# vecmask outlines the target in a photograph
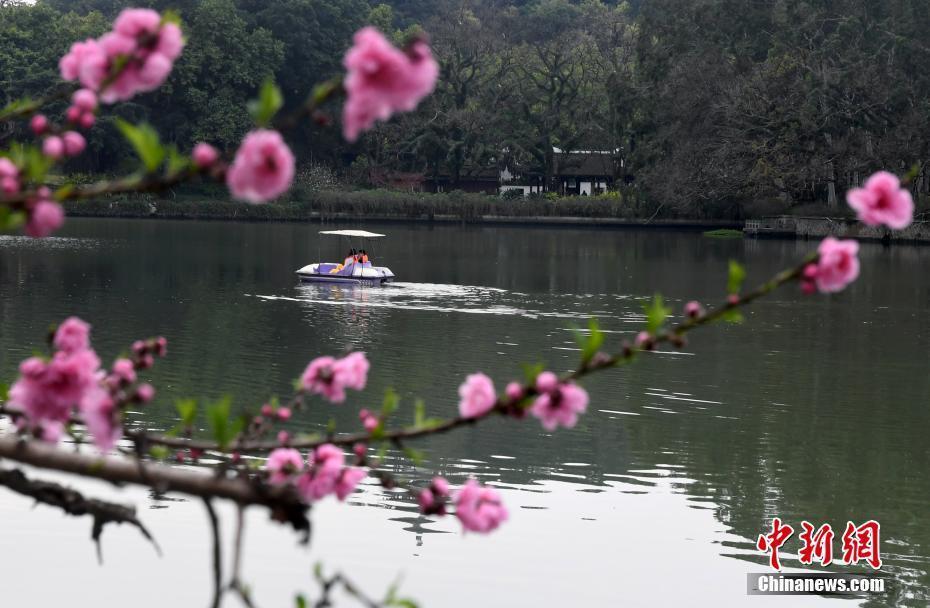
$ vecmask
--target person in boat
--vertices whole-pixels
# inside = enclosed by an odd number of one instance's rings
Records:
[[[369,262],[369,258],[367,253],[365,250],[361,250],[360,253],[360,260],[358,260],[362,263],[367,263]]]

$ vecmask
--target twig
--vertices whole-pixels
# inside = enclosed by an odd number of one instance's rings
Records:
[[[229,585],[229,589],[237,593],[237,594],[245,605],[250,608],[254,608],[249,591],[242,581],[240,573],[241,569],[242,549],[244,537],[244,529],[245,525],[244,514],[244,508],[238,505],[236,519],[236,529],[234,543],[234,549],[232,575]]]
[[[121,524],[127,523],[137,528],[146,539],[151,542],[157,553],[161,555],[159,546],[148,530],[137,517],[134,508],[97,499],[87,498],[79,492],[56,483],[29,479],[20,469],[0,469],[0,484],[19,494],[33,498],[40,503],[59,508],[69,515],[76,516],[93,516],[92,539],[96,544],[98,560],[102,562],[102,552],[100,539],[104,526],[111,523]]]
[[[207,511],[211,526],[213,545],[212,553],[213,573],[214,593],[211,608],[219,608],[223,592],[222,585],[222,562],[221,539],[218,517],[213,506],[211,498],[202,498]]]
[[[294,489],[286,487],[272,487],[256,479],[230,478],[153,463],[145,463],[141,468],[135,459],[104,457],[83,453],[74,453],[59,449],[54,445],[38,441],[24,441],[12,435],[0,436],[0,457],[43,468],[65,472],[116,483],[128,483],[152,488],[160,493],[175,492],[205,498],[227,499],[242,505],[256,505],[270,508],[274,520],[287,523],[299,531],[309,534],[308,507],[302,502]]]

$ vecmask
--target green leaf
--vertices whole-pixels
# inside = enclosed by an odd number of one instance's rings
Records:
[[[425,458],[425,452],[404,445],[403,449],[403,453],[417,466],[421,465]]]
[[[166,151],[160,142],[159,135],[152,126],[144,122],[136,126],[117,117],[116,124],[120,130],[133,147],[148,173],[154,172],[160,167],[166,156]]]
[[[162,15],[161,24],[166,24],[171,23],[180,26],[182,22],[180,15],[177,11],[169,9],[163,12]]]
[[[332,435],[336,430],[337,426],[337,422],[334,417],[330,417],[327,423],[327,434]]]
[[[283,105],[283,97],[280,90],[276,85],[272,79],[268,79],[263,84],[260,90],[258,99],[248,103],[248,111],[257,125],[263,127],[268,125],[273,117]]]
[[[166,176],[173,177],[185,170],[191,165],[191,161],[189,157],[179,153],[176,146],[173,144],[167,147],[167,155]]]
[[[386,391],[382,405],[380,419],[384,421],[399,408],[399,397],[393,389],[389,387]]]
[[[646,330],[652,335],[656,335],[663,325],[668,315],[672,312],[671,308],[664,306],[663,298],[660,294],[656,294],[651,302],[643,307],[646,315]]]
[[[426,411],[425,402],[419,398],[415,400],[414,407],[414,426],[419,427],[424,426],[426,419]]]
[[[588,325],[588,332],[586,333],[580,330],[575,331],[576,340],[581,348],[582,352],[582,361],[585,363],[589,362],[600,349],[603,344],[606,335],[599,329],[599,325],[596,318],[590,318]]]
[[[34,111],[38,108],[38,102],[28,97],[25,97],[13,100],[0,110],[0,119],[7,119],[7,118],[19,115],[24,115]]]
[[[164,460],[168,457],[170,453],[169,449],[165,446],[161,445],[154,445],[149,448],[149,452],[150,456],[158,460]]]
[[[720,318],[726,322],[731,323],[737,324],[741,323],[745,320],[743,314],[737,309],[732,309],[724,312]]]
[[[296,608],[307,608],[308,604],[306,598],[302,595],[298,594],[295,598],[295,602]]]
[[[75,188],[75,184],[66,184],[61,187],[57,189],[53,192],[53,196],[56,200],[61,201],[65,199]]]
[[[529,384],[534,384],[537,377],[546,369],[543,363],[530,364],[524,363],[522,365],[525,377]]]
[[[0,402],[4,402],[8,400],[9,385],[4,383],[0,383]]]
[[[187,427],[193,426],[197,412],[197,403],[195,399],[180,399],[175,402],[175,406],[183,425]]]
[[[21,168],[27,180],[39,183],[43,183],[48,172],[54,163],[54,160],[44,155],[38,147],[30,145],[26,146],[19,145],[11,149],[11,158],[16,165]]]
[[[0,232],[10,232],[20,227],[25,221],[25,214],[20,211],[14,211],[5,206],[0,206]]]
[[[206,410],[208,422],[213,434],[214,439],[221,449],[225,449],[235,436],[235,425],[230,421],[231,399],[229,396],[225,396],[215,403],[208,404]]]
[[[729,265],[727,289],[729,294],[738,294],[746,277],[746,273],[744,267],[734,260],[730,260]]]

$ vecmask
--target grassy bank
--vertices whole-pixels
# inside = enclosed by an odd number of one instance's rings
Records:
[[[159,196],[150,194],[115,196],[94,200],[66,203],[69,216],[193,219],[225,219],[251,221],[309,221],[351,219],[478,222],[487,221],[594,223],[624,223],[687,224],[726,228],[741,227],[742,220],[785,214],[804,216],[841,218],[853,215],[845,204],[834,209],[813,205],[790,207],[762,201],[736,206],[721,215],[719,206],[712,215],[698,207],[678,209],[616,194],[579,197],[538,196],[514,199],[459,191],[448,193],[408,193],[384,190],[336,191],[292,191],[291,199],[260,205],[231,201],[223,188],[206,187]]]
[[[418,220],[422,219],[451,218],[466,221],[477,220],[484,216],[512,218],[533,217],[605,218],[628,219],[652,216],[656,210],[626,201],[618,196],[590,197],[534,198],[511,200],[500,197],[459,192],[432,194],[371,190],[350,192],[324,191],[304,194],[297,200],[280,201],[262,205],[253,205],[231,201],[220,192],[189,193],[165,196],[139,195],[68,203],[65,208],[71,216],[143,217],[301,221],[323,218],[356,217]]]

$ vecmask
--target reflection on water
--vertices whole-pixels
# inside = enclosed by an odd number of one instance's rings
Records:
[[[862,245],[863,278],[838,298],[804,298],[788,290],[752,309],[744,326],[720,326],[695,334],[685,351],[649,353],[632,366],[590,380],[592,406],[574,430],[547,433],[535,423],[504,420],[425,441],[427,460],[419,468],[391,453],[387,465],[397,474],[424,485],[437,472],[460,484],[470,475],[501,489],[513,515],[498,535],[462,538],[455,521],[421,517],[408,497],[367,484],[343,507],[327,502],[316,508],[317,529],[310,555],[294,546],[292,536],[252,515],[246,570],[263,605],[288,605],[296,589],[310,589],[309,564],[318,559],[360,574],[373,589],[383,589],[402,571],[406,589],[428,606],[472,605],[493,595],[495,605],[698,605],[715,606],[824,604],[823,598],[746,598],[744,573],[765,567],[753,541],[775,514],[797,527],[802,518],[842,529],[846,520],[882,522],[884,568],[899,582],[877,605],[925,605],[929,598],[930,525],[926,520],[930,378],[926,373],[929,281],[923,271],[930,249]],[[319,403],[291,422],[296,433],[323,429],[332,415],[343,430],[358,428],[357,408],[376,405],[385,387],[395,387],[407,404],[422,396],[436,416],[455,412],[457,383],[468,373],[484,369],[502,382],[522,374],[521,362],[539,360],[555,370],[572,369],[579,354],[572,332],[596,316],[613,347],[640,329],[643,303],[660,291],[678,310],[685,299],[716,300],[722,292],[728,258],[743,260],[757,281],[805,253],[810,242],[712,240],[691,233],[385,225],[381,255],[404,281],[383,288],[299,283],[293,272],[317,255],[316,226],[77,219],[68,223],[65,237],[41,241],[0,236],[0,377],[7,379],[40,342],[49,322],[76,313],[94,323],[94,343],[107,359],[138,337],[162,333],[170,339],[170,354],[152,374],[160,395],[155,406],[130,415],[137,422],[165,429],[173,423],[173,397],[213,398],[230,391],[239,406],[261,403],[270,392],[284,395],[309,359],[318,354],[365,349],[373,363],[369,389],[339,408]],[[197,502],[130,492],[151,518],[168,559],[155,561],[126,534],[113,532],[105,551],[114,555],[102,570],[84,556],[86,529],[0,493],[0,527],[5,538],[32,535],[19,554],[0,553],[0,568],[20,583],[3,591],[22,604],[38,583],[37,564],[65,571],[59,604],[96,581],[127,593],[142,567],[155,579],[209,580],[201,506]],[[190,604],[190,584],[138,602]],[[782,563],[798,567],[790,542]],[[670,571],[681,579],[673,585],[660,578]]]

